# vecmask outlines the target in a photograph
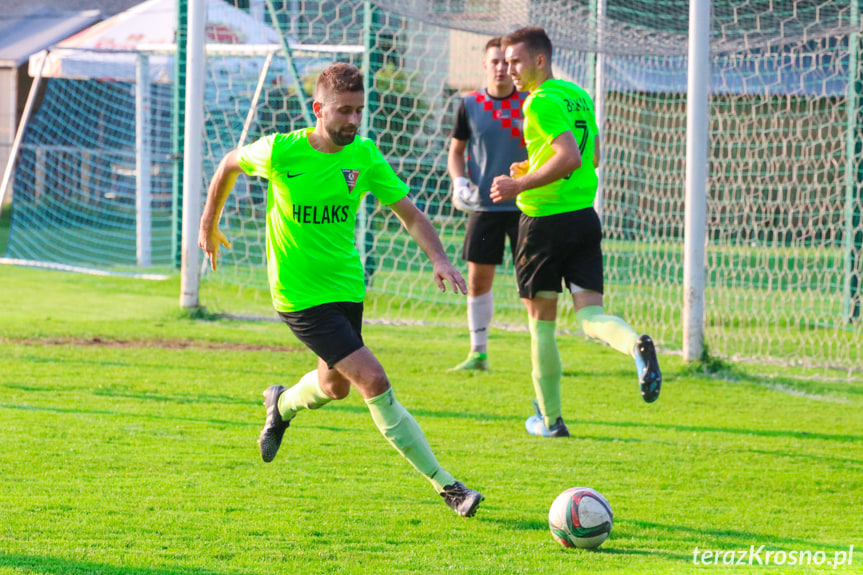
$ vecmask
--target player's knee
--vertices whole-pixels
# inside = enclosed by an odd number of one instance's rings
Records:
[[[366,371],[358,378],[358,382],[354,382],[365,398],[375,397],[387,391],[390,387],[390,383],[382,367],[377,367]]]
[[[480,297],[490,293],[492,288],[491,284],[472,283],[468,282],[468,296],[474,298]]]
[[[350,381],[343,377],[339,376],[325,379],[326,380],[320,382],[321,391],[322,391],[329,397],[335,400],[341,400],[348,396],[350,389]]]

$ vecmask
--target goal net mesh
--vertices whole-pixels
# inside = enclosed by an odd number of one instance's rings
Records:
[[[208,179],[224,152],[264,135],[306,127],[315,75],[333,59],[363,66],[369,84],[367,134],[375,140],[401,178],[410,185],[412,199],[432,219],[451,258],[466,273],[460,254],[467,217],[452,206],[446,160],[458,98],[484,85],[481,64],[486,39],[529,24],[544,26],[555,44],[554,74],[588,88],[597,104],[602,126],[601,210],[604,232],[606,308],[671,352],[682,347],[688,0],[610,0],[601,6],[586,0],[400,0],[358,1],[252,0],[237,8],[274,31],[275,56],[268,63],[266,53],[208,52],[204,174]],[[859,284],[863,273],[861,207],[861,156],[859,21],[849,0],[713,0],[711,28],[705,338],[710,355],[802,366],[836,374],[859,374],[863,363]],[[6,256],[112,267],[135,267],[135,81],[108,81],[101,79],[47,78],[44,97],[29,126],[15,174],[12,231]],[[368,293],[366,314],[371,320],[465,323],[465,299],[440,293],[430,277],[430,266],[389,209],[369,197],[361,209],[356,241],[366,266]],[[221,222],[234,247],[222,255],[220,271],[202,277],[202,304],[224,311],[247,314],[231,292],[266,289],[264,220],[266,182],[241,176]],[[152,266],[172,266],[176,256],[173,181],[178,166],[171,155],[171,77],[151,86]],[[498,270],[494,288],[496,325],[524,326],[525,316],[515,288],[511,257]],[[559,320],[560,329],[577,331],[569,310]],[[99,127],[72,128],[85,112]],[[210,41],[240,42],[219,36],[210,22]]]

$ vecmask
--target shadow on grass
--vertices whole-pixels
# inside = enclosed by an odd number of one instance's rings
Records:
[[[863,466],[863,460],[857,459],[829,456],[818,453],[818,455],[801,453],[795,453],[786,451],[770,450],[748,449],[747,452],[776,457],[784,457],[796,459],[801,459],[814,461],[820,463],[830,463],[843,466],[851,465],[854,466]]]
[[[659,557],[676,561],[691,561],[691,555],[689,554],[667,552],[655,550],[633,549],[621,549],[613,547],[613,540],[599,548],[595,549],[567,550],[564,552],[575,553],[592,553],[614,555],[625,555]],[[548,521],[516,519],[490,519],[483,517],[481,521],[497,524],[506,529],[525,531],[549,531]]]
[[[261,422],[252,422],[232,421],[204,418],[184,417],[148,414],[142,414],[123,412],[108,410],[88,410],[68,408],[41,407],[25,405],[7,404],[0,404],[0,408],[27,411],[77,415],[97,415],[113,417],[131,418],[151,420],[183,421],[203,423],[215,425],[251,427],[260,427]]]
[[[105,416],[126,419],[137,419],[161,421],[180,421],[220,426],[239,426],[259,429],[265,420],[263,414],[256,421],[231,421],[214,419],[135,413],[105,410],[98,410],[70,409],[10,404],[0,404],[0,409],[12,409],[22,411],[43,412],[59,414]],[[346,432],[353,433],[364,432],[361,428],[338,427],[326,425],[305,424],[301,427],[308,429],[318,429],[333,432]]]
[[[767,390],[787,392],[776,388],[781,386],[797,392],[818,394],[825,393],[836,394],[840,396],[849,395],[863,395],[863,387],[850,381],[840,382],[823,381],[816,379],[799,379],[785,375],[766,375],[747,373],[741,365],[722,361],[718,361],[719,368],[714,371],[699,368],[695,365],[685,368],[682,375],[701,378],[705,377],[731,384],[743,383]],[[850,373],[846,376],[850,379]]]
[[[762,545],[767,549],[789,551],[793,549],[802,547],[812,550],[847,550],[849,545],[841,544],[832,544],[808,540],[786,537],[779,537],[752,532],[716,529],[701,529],[680,525],[669,525],[644,521],[615,518],[615,525],[632,526],[638,530],[651,530],[651,533],[640,534],[636,532],[628,531],[627,536],[639,539],[649,539],[655,546],[657,538],[655,531],[664,531],[676,540],[691,541],[700,545],[704,542],[705,548],[725,550],[731,550],[731,545],[737,546],[736,550],[747,550],[754,545],[756,549]],[[729,545],[727,549],[722,549],[721,545]],[[692,552],[686,556],[691,560]]]
[[[675,553],[641,549],[622,549],[613,547],[613,540],[596,549],[590,549],[578,550],[582,552],[593,553],[604,555],[616,555],[646,557],[657,557],[675,561],[687,562],[691,562],[692,558],[691,554]]]
[[[737,434],[764,437],[783,437],[797,439],[813,439],[844,442],[858,442],[863,441],[863,435],[828,434],[804,431],[774,430],[761,430],[742,428],[730,428],[706,426],[696,426],[673,424],[668,424],[633,422],[617,422],[583,421],[576,420],[571,423],[567,421],[568,426],[573,427],[579,425],[599,425],[615,427],[628,427],[658,429],[680,432],[713,433],[720,433]]]
[[[37,364],[57,364],[73,366],[94,366],[100,368],[108,368],[108,367],[139,370],[143,369],[157,371],[179,371],[195,373],[199,372],[212,373],[214,369],[211,365],[205,365],[193,366],[177,364],[177,362],[154,363],[131,361],[74,359],[51,357],[43,357],[32,355],[23,355],[14,359],[21,362]],[[252,368],[234,368],[222,366],[218,368],[218,372],[223,379],[231,375],[261,375],[260,369]],[[222,351],[218,353],[226,353]]]
[[[196,394],[187,394],[159,395],[148,393],[130,393],[108,388],[100,388],[92,391],[93,395],[104,397],[124,398],[145,401],[150,401],[164,403],[187,404],[219,404],[242,405],[259,405],[263,402],[257,400],[253,401],[239,396]]]
[[[581,426],[606,426],[611,427],[657,429],[681,432],[710,433],[722,433],[746,435],[765,437],[782,437],[798,439],[813,439],[846,442],[863,442],[863,436],[858,435],[828,434],[804,431],[774,430],[762,430],[743,428],[730,428],[706,426],[618,421],[572,420],[567,419],[567,423],[570,428]],[[409,410],[414,416],[434,418],[461,419],[471,419],[484,422],[493,421],[508,421],[521,423],[525,420],[523,415],[509,415],[429,410],[410,408]],[[327,410],[338,410],[357,413],[366,411],[365,407],[350,405],[331,405],[327,406]]]
[[[509,529],[523,531],[545,531],[549,529],[549,525],[547,521],[520,519],[513,519],[503,518],[499,519],[493,518],[488,518],[484,516],[480,520],[485,523],[494,523],[499,525],[504,528]]]
[[[220,575],[219,571],[194,567],[174,567],[160,568],[126,567],[86,561],[76,561],[67,559],[44,556],[16,555],[0,554],[0,567],[6,567],[18,569],[29,572],[51,575],[194,575]],[[226,575],[228,572],[220,572]]]
[[[258,398],[253,400],[239,395],[211,394],[197,393],[157,394],[146,392],[135,393],[109,387],[101,387],[94,389],[88,386],[73,388],[79,391],[88,392],[97,397],[104,397],[119,398],[162,403],[171,403],[181,405],[192,405],[213,404],[259,406],[263,404]],[[52,392],[57,388],[50,384],[38,386],[10,383],[0,384],[0,388],[32,393]],[[64,386],[62,391],[69,391],[70,388]]]
[[[695,433],[723,433],[767,437],[780,437],[807,440],[819,440],[845,442],[863,442],[863,436],[857,435],[828,434],[803,431],[773,430],[756,430],[752,429],[653,423],[575,420],[567,422],[570,427],[583,426],[602,426],[613,427],[655,429]],[[126,413],[109,410],[89,410],[43,407],[15,404],[0,404],[0,408],[54,413],[117,416],[157,420],[200,422],[216,425],[245,426],[258,427],[260,422],[244,422],[202,418]],[[427,410],[423,409],[409,409],[414,416],[434,418],[457,419],[469,419],[486,422],[493,421],[502,421],[522,423],[525,417],[519,415],[509,415]],[[339,411],[360,414],[369,413],[365,406],[329,404],[326,409],[330,411]],[[587,439],[603,441],[616,441],[613,437],[582,436],[574,439]],[[632,439],[624,439],[620,441],[639,441]]]
[[[437,411],[413,408],[407,408],[410,413],[414,416],[437,418],[470,419],[487,422],[492,421],[509,421],[523,423],[525,417],[521,415],[505,415],[463,412],[441,411]],[[350,405],[335,405],[331,403],[326,406],[326,410],[335,410],[353,413],[368,413],[368,409],[364,406]]]

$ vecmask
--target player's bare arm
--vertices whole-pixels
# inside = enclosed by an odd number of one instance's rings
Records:
[[[411,200],[406,197],[389,206],[399,218],[405,228],[433,264],[434,280],[442,292],[446,292],[446,282],[450,283],[455,293],[467,294],[466,282],[460,273],[452,265],[443,248],[436,231],[425,214],[416,207]]]
[[[598,133],[595,137],[594,144],[593,165],[595,169],[599,168],[601,156],[600,145],[600,137]]]
[[[453,199],[454,205],[460,209],[462,205],[470,203],[473,192],[471,189],[470,182],[466,176],[467,170],[466,165],[465,152],[468,141],[452,138],[450,144],[447,163],[448,169],[453,185]]]
[[[491,189],[491,198],[496,203],[512,199],[524,191],[542,186],[563,178],[567,176],[575,170],[581,167],[581,155],[572,132],[566,131],[559,135],[552,141],[551,146],[555,153],[544,165],[534,172],[515,179],[509,176],[499,176],[494,179]]]
[[[238,150],[233,150],[223,157],[209,185],[207,197],[200,224],[198,244],[210,260],[211,269],[216,271],[218,252],[220,245],[230,249],[231,244],[218,227],[218,222],[221,216],[222,210],[239,174],[242,170],[238,162]]]
[[[466,168],[465,153],[467,141],[455,138],[451,138],[447,162],[448,172],[453,182],[457,178],[466,177]]]

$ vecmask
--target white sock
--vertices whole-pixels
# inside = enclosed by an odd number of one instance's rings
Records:
[[[467,298],[468,322],[470,334],[471,347],[471,351],[483,353],[487,352],[488,337],[488,333],[493,314],[493,293],[490,291],[481,295]]]

